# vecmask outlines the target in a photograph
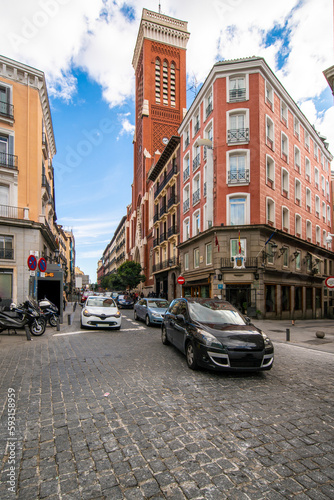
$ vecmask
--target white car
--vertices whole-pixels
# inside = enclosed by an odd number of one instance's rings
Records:
[[[88,296],[81,312],[81,327],[82,329],[90,327],[93,328],[111,328],[119,330],[121,327],[121,314],[115,302],[111,297],[101,296]]]

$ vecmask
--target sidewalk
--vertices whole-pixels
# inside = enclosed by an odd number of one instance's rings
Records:
[[[261,329],[270,337],[273,342],[285,342],[292,345],[309,348],[334,354],[334,320],[330,319],[310,320],[296,320],[293,327],[291,320],[258,320],[254,319],[253,321],[254,325]],[[325,337],[321,339],[316,336],[317,331],[325,332]],[[286,329],[290,329],[290,341],[287,341],[287,334]]]

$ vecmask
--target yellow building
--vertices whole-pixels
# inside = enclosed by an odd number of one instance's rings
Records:
[[[45,257],[48,263],[55,262],[55,252],[60,249],[56,221],[52,159],[56,152],[56,148],[45,78],[43,72],[0,55],[0,297],[20,302],[24,300],[29,292],[29,279],[31,274],[27,262],[29,255],[34,255],[38,263],[41,257]]]

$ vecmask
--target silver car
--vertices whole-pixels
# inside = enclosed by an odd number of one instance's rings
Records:
[[[134,316],[135,320],[144,320],[147,326],[155,324],[161,324],[163,320],[165,313],[169,306],[169,302],[165,299],[153,298],[141,298],[134,306]]]

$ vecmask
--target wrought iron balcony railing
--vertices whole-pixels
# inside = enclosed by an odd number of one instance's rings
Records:
[[[0,100],[0,115],[9,118],[13,119],[14,117],[14,105],[10,104],[6,102],[1,102]]]
[[[193,173],[200,165],[200,154],[199,152],[195,158],[194,157],[193,164]]]
[[[228,183],[231,184],[244,183],[248,183],[249,181],[249,169],[242,169],[240,170],[235,170],[231,171],[231,169],[228,173]]]
[[[187,212],[189,210],[190,206],[190,200],[188,197],[183,203],[183,213]]]
[[[200,201],[200,189],[197,189],[193,194],[193,205],[194,205]]]
[[[4,153],[5,152],[0,152],[0,166],[7,167],[13,169],[17,169],[18,167],[18,156],[10,154]]]
[[[232,129],[228,130],[228,142],[231,143],[244,142],[249,141],[249,128],[241,128],[237,129]]]
[[[246,96],[246,88],[242,88],[238,89],[231,89],[229,92],[229,101],[240,101],[245,100]]]
[[[185,182],[190,176],[189,165],[183,172],[183,182]]]

